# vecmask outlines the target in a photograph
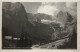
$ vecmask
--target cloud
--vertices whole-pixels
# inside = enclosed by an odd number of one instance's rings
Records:
[[[50,3],[46,2],[48,3],[42,2],[42,5],[39,7],[37,12],[39,13],[43,13],[48,15],[55,16],[57,12],[58,14],[59,10],[59,9],[56,8],[58,7],[51,5],[53,3]]]

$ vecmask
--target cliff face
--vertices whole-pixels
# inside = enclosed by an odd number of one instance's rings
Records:
[[[15,36],[15,34],[19,34],[23,32],[24,31],[25,33],[25,29],[27,25],[27,20],[26,16],[27,18],[26,12],[23,5],[20,3],[10,3],[7,2],[2,4],[3,5],[2,8],[2,14],[3,12],[2,17],[3,15],[2,22],[2,26],[4,29],[3,28],[3,32],[5,28],[9,33],[11,33],[12,35],[12,32]],[[11,34],[7,34],[9,35]]]

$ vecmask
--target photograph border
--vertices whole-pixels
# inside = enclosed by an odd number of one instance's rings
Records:
[[[2,0],[0,3],[1,7],[0,5],[0,18],[1,16],[0,21],[1,21],[0,24],[0,28],[1,26],[0,31],[0,36],[1,34],[0,39],[0,43],[1,41],[0,46],[0,51],[5,52],[18,52],[16,51],[23,52],[21,51],[26,52],[26,51],[29,52],[43,52],[41,51],[46,52],[79,52],[80,50],[80,44],[79,46],[80,42],[80,34],[79,36],[80,27],[79,29],[80,23],[80,14],[79,16],[80,12],[80,1],[76,0],[73,1],[73,0],[72,1],[70,0],[71,1],[67,0],[62,1],[60,0],[55,1],[57,0],[52,1],[54,0],[43,0],[45,1],[41,0]],[[77,49],[30,49],[32,50],[28,49],[2,49],[2,2],[77,2]]]

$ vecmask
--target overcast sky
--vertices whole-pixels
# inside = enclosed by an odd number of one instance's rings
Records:
[[[22,3],[24,6],[26,11],[30,13],[36,13],[37,12],[39,7],[43,5],[48,5],[49,4],[54,5],[54,4],[58,6],[58,7],[64,6],[64,3],[58,2],[60,3],[48,2],[22,2]],[[61,5],[62,6],[60,6],[60,5]]]
[[[30,13],[34,13],[38,11],[37,10],[41,4],[41,2],[22,2],[22,3],[24,6],[26,11]]]
[[[76,17],[77,13],[77,3],[75,2],[66,2],[68,3],[64,2],[56,2],[58,3],[54,2],[22,2],[22,3],[24,6],[27,13],[35,13],[39,12],[40,13],[51,14],[51,15],[58,9],[64,11],[66,10],[67,11],[70,13],[72,13],[70,14]]]

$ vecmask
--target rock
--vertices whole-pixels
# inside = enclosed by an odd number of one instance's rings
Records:
[[[16,35],[16,36],[21,33],[22,33],[22,31],[25,31],[26,33],[25,29],[27,25],[26,21],[27,22],[27,15],[26,15],[26,12],[23,5],[21,3],[8,3],[8,2],[5,2],[2,4],[3,5],[2,8],[3,9],[2,12],[4,13],[2,15],[3,15],[2,22],[3,23],[2,26],[3,28],[6,28],[6,30],[8,31],[8,33],[11,33],[7,35],[10,35],[13,34]],[[4,31],[4,29],[3,30]],[[17,35],[16,35],[17,34]]]

